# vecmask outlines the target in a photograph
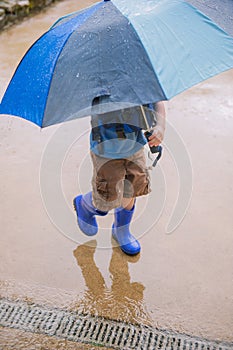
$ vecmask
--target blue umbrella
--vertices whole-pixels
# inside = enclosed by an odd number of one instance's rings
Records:
[[[88,8],[66,16],[58,20],[28,51],[19,65],[4,95],[0,105],[0,113],[19,116],[33,122],[42,127],[89,115],[94,98],[104,95],[107,99],[103,111],[108,112],[120,107],[136,106],[169,99],[196,84],[215,75],[233,67],[233,39],[229,30],[230,17],[223,21],[224,30],[204,14],[191,4],[197,4],[201,10],[210,9],[208,5],[211,1],[153,0],[114,0],[99,2]],[[217,1],[220,4],[232,6],[232,0]],[[216,13],[216,6],[210,14]]]
[[[233,36],[233,1],[231,0],[185,0],[188,2],[199,9],[201,11],[207,16],[209,17],[225,31],[232,36]]]

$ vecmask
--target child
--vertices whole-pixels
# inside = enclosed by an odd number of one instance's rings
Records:
[[[89,236],[97,234],[98,228],[95,215],[105,216],[109,210],[115,209],[115,220],[112,227],[112,236],[119,244],[123,252],[130,255],[134,255],[140,252],[140,244],[130,232],[129,227],[135,208],[135,201],[136,197],[148,194],[151,191],[150,186],[150,181],[144,153],[144,146],[147,142],[142,131],[142,108],[144,108],[143,114],[149,114],[150,123],[153,127],[153,132],[149,139],[149,147],[158,146],[163,140],[165,128],[165,110],[163,102],[161,101],[154,104],[124,109],[112,112],[104,113],[93,113],[92,118],[92,131],[90,137],[90,149],[93,166],[92,191],[74,198],[74,207],[76,211],[78,219],[78,224],[82,232]],[[100,106],[103,100],[99,97],[94,99],[93,103],[93,107]],[[156,122],[154,117],[156,114]]]

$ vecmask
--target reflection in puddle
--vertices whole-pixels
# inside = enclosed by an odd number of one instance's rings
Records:
[[[85,244],[78,246],[74,252],[74,255],[81,270],[86,284],[87,289],[78,305],[75,305],[74,308],[82,309],[82,312],[85,313],[114,320],[137,324],[151,325],[152,322],[146,310],[143,300],[143,293],[145,288],[143,284],[139,282],[131,282],[128,266],[128,263],[134,263],[138,261],[140,255],[132,257],[125,254],[117,247],[112,249],[112,254],[109,269],[112,281],[111,288],[108,288],[103,277],[95,263],[94,256],[97,242],[93,240]]]

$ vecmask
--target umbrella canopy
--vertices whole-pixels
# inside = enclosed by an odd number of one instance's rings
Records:
[[[196,7],[207,16],[209,17],[225,31],[232,36],[233,36],[233,1],[231,0],[185,0],[189,3]]]
[[[31,121],[42,127],[85,116],[90,115],[93,98],[100,96],[107,96],[104,112],[109,112],[120,107],[135,106],[169,99],[192,86],[208,78],[233,67],[233,38],[196,8],[183,0],[111,0],[99,2],[88,8],[61,18],[30,48],[19,65],[7,89],[0,105],[0,113],[19,116]]]

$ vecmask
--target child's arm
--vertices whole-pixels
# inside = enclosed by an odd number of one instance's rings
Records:
[[[155,146],[157,146],[163,141],[165,129],[166,119],[166,113],[164,103],[161,101],[156,103],[155,108],[156,115],[157,121],[156,125],[153,129],[153,133],[149,138],[149,145],[150,147]]]

